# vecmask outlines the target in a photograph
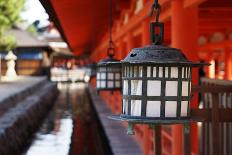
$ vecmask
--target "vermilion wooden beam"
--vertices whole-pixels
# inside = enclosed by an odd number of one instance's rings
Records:
[[[232,41],[230,40],[226,40],[226,41],[215,43],[208,43],[199,47],[199,51],[206,51],[206,52],[210,50],[224,49],[226,47],[232,48]]]
[[[116,41],[120,39],[126,34],[141,23],[146,17],[147,19],[150,11],[150,8],[153,2],[153,0],[148,0],[150,1],[145,4],[144,3],[144,7],[139,14],[132,16],[129,21],[120,31],[113,34],[115,42]],[[164,10],[163,9],[160,16],[160,20],[162,21],[166,21],[170,18],[171,14],[171,8],[169,7]],[[104,43],[100,44],[100,46],[95,49],[102,49],[108,46],[108,42],[105,41]],[[160,0],[159,4],[163,5],[171,1],[169,0]],[[98,52],[99,50],[95,51]],[[149,30],[149,27],[148,28]]]
[[[184,0],[184,5],[183,3],[184,7],[184,8],[196,6],[202,3],[208,1],[206,0]]]

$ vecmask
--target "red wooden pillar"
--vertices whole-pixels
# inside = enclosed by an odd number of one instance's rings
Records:
[[[197,53],[198,47],[197,43],[198,35],[198,10],[197,6],[193,7],[183,8],[183,0],[172,0],[172,18],[171,16],[172,24],[172,46],[178,48],[182,49],[189,60],[195,61],[199,60],[198,57]],[[183,126],[179,125],[176,125],[172,127],[173,143],[173,147],[172,145],[173,151],[173,155],[182,155],[183,153],[183,135],[182,137],[183,131]],[[197,128],[196,124],[191,126],[191,141],[192,151],[194,154],[198,154],[198,139]],[[193,74],[193,84],[197,84],[198,82],[198,71],[194,69]],[[195,99],[191,102],[192,106],[196,106],[197,104],[197,97],[195,97]]]
[[[127,36],[127,45],[126,52],[125,50],[126,56],[134,47],[134,40],[132,32],[128,31],[130,32],[128,32],[126,38]]]
[[[224,79],[227,80],[231,80],[231,68],[232,70],[231,65],[232,65],[231,60],[232,62],[231,57],[231,49],[229,48],[225,48],[224,51],[224,56],[225,68],[224,72],[225,71]]]
[[[151,135],[149,135],[149,129],[148,125],[144,125],[143,128],[143,150],[144,155],[149,155],[149,152],[151,148],[152,147],[149,147],[153,145],[149,144],[149,139]],[[149,22],[150,24],[149,19],[145,19],[142,24],[143,33],[142,34],[142,43],[144,47],[146,45],[149,44],[150,40],[150,35]]]

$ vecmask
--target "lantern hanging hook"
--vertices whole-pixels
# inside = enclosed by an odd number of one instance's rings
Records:
[[[150,17],[152,17],[155,10],[156,10],[156,22],[159,22],[159,18],[161,9],[160,3],[159,5],[158,0],[154,0],[154,3],[153,3],[151,8]]]

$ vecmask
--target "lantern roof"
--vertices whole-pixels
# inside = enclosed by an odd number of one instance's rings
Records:
[[[198,66],[207,65],[204,63],[196,63],[188,60],[187,58],[180,49],[172,48],[162,45],[158,45],[152,44],[144,47],[138,48],[136,48],[132,49],[132,50],[125,59],[120,62],[124,63],[128,63],[143,64],[162,64],[177,65]]]
[[[118,60],[114,58],[112,57],[114,56],[109,56],[106,58],[101,60],[97,65],[100,66],[113,65],[121,65],[121,62]]]

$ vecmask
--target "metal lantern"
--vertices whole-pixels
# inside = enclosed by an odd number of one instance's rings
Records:
[[[113,55],[108,55],[110,56],[106,59],[104,59],[97,64],[97,79],[96,77],[97,85],[97,90],[99,91],[106,90],[110,91],[117,90],[121,90],[122,86],[121,81],[121,65],[120,61],[117,60],[113,58]]]
[[[122,86],[121,81],[121,71],[122,69],[120,61],[113,58],[114,56],[115,50],[114,45],[112,39],[112,0],[109,0],[109,47],[107,51],[108,58],[101,60],[97,65],[97,90],[98,92],[104,90],[111,91],[111,92],[115,90],[121,90]]]
[[[205,65],[201,63],[195,63],[188,60],[181,50],[162,45],[164,33],[164,24],[159,22],[160,5],[156,3],[151,9],[158,8],[156,19],[156,22],[152,22],[150,27],[151,31],[151,40],[152,44],[148,46],[140,48],[136,48],[131,51],[125,59],[121,61],[123,73],[122,77],[123,85],[122,114],[119,116],[114,116],[110,118],[129,122],[129,134],[132,133],[132,124],[140,124],[144,123],[149,124],[183,124],[191,121],[190,112],[192,69],[194,67]],[[159,34],[154,30],[159,29]]]

